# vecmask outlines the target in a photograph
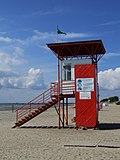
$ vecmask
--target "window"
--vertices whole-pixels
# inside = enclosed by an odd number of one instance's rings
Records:
[[[64,72],[64,80],[71,80],[71,64],[66,64],[68,65],[63,66]]]

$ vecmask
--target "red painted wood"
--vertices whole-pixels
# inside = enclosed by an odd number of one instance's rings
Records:
[[[78,127],[82,126],[87,127],[96,127],[97,123],[97,117],[96,100],[96,68],[94,64],[87,64],[83,65],[75,65],[75,79],[78,78],[94,78],[94,91],[91,92],[91,99],[80,99],[79,94],[81,93],[76,91],[75,90],[76,94],[75,92],[76,102],[76,126]]]

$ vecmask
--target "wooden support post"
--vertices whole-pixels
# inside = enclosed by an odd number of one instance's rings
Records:
[[[60,124],[61,115],[60,110],[60,102],[58,102],[58,108],[59,118],[59,122],[58,126],[59,130],[61,125]]]
[[[56,111],[59,116],[59,112],[56,106],[54,105]],[[60,118],[61,123],[63,123],[62,119]]]
[[[60,121],[61,117],[60,108],[60,64],[59,60],[60,61],[58,56],[58,114],[59,112],[58,119],[58,127],[60,130]]]
[[[66,98],[66,125],[68,125],[68,98]]]
[[[64,97],[63,99],[63,129],[64,127]]]

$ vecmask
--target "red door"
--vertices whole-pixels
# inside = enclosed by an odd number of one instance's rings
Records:
[[[75,65],[75,72],[76,90],[76,94],[75,92],[76,100],[76,125],[77,127],[81,126],[88,127],[96,127],[98,119],[97,112],[98,112],[97,105],[97,101],[96,103],[97,98],[95,97],[97,97],[96,92],[97,94],[96,87],[97,89],[96,82],[96,68],[94,64],[87,64],[83,65]]]

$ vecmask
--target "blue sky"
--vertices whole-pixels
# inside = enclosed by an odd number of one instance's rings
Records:
[[[58,0],[60,1],[52,0],[50,1],[48,0],[0,0],[0,102],[24,102],[28,101],[35,96],[39,94],[48,87],[51,81],[57,81],[57,60],[53,53],[46,47],[46,44],[56,42],[56,26],[59,25],[59,29],[67,33],[67,35],[59,35],[59,41],[77,41],[98,39],[102,40],[106,49],[106,55],[100,60],[99,65],[99,73],[100,93],[100,97],[102,98],[116,95],[120,97],[120,46],[119,42],[120,36],[120,9],[119,11],[120,1],[118,0],[102,0],[98,1],[94,0]]]

